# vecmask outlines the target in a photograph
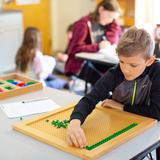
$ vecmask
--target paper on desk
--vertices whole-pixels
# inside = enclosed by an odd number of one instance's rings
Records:
[[[22,101],[20,102],[6,103],[1,105],[1,108],[8,117],[9,118],[13,118],[26,116],[34,114],[46,112],[59,108],[60,106],[50,99],[44,99],[46,100],[41,100],[35,101],[24,103]]]
[[[118,63],[119,61],[118,57],[116,53],[116,47],[114,45],[110,45],[105,48],[99,50],[99,54],[100,53],[105,56],[103,57],[108,60],[109,61],[110,61],[114,63]]]

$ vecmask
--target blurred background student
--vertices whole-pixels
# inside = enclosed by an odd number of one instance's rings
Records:
[[[37,28],[33,27],[28,27],[25,31],[22,44],[19,49],[16,56],[16,71],[26,75],[30,77],[38,80],[42,82],[43,82],[43,84],[49,87],[55,88],[57,89],[68,88],[68,84],[67,81],[61,79],[53,75],[52,72],[55,66],[55,62],[56,63],[54,58],[50,56],[45,56],[42,54],[41,47],[41,36],[40,32]]]
[[[81,19],[74,23],[73,30],[73,34],[68,46],[67,53],[68,53],[68,57],[67,61],[65,65],[65,74],[70,76],[73,75],[77,75],[77,73],[79,73],[83,61],[75,58],[76,53],[83,52],[89,52],[94,53],[98,51],[103,48],[105,48],[110,44],[115,44],[118,42],[120,33],[121,30],[119,24],[115,21],[118,16],[120,12],[120,8],[119,3],[115,0],[104,0],[100,3],[99,3],[95,11],[86,16],[81,18]]]
[[[156,58],[160,58],[160,24],[157,24],[157,25],[155,29],[155,48],[154,53],[156,57]]]
[[[55,71],[59,73],[64,74],[64,67],[66,62],[68,58],[68,53],[67,55],[68,50],[68,44],[66,48],[65,51],[61,51],[57,53],[56,58],[56,64],[54,72]],[[69,45],[69,43],[72,37],[73,33],[72,32],[73,24],[70,24],[67,29],[66,33],[67,37],[67,41]]]

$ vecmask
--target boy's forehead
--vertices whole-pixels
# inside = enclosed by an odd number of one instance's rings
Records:
[[[130,62],[137,63],[145,60],[145,59],[144,55],[140,54],[137,54],[129,56],[118,55],[120,61]]]

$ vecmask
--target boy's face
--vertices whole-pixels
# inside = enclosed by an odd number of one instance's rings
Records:
[[[146,59],[143,56],[142,58],[142,54],[137,54],[137,55],[130,57],[126,57],[121,55],[117,56],[119,57],[120,66],[121,70],[123,73],[126,80],[130,81],[135,79],[142,74],[146,67],[151,65],[154,61],[154,56],[151,57]]]

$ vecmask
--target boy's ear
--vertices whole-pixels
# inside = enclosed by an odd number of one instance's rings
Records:
[[[155,60],[155,56],[150,56],[148,59],[147,57],[146,66],[149,66],[153,64]]]

